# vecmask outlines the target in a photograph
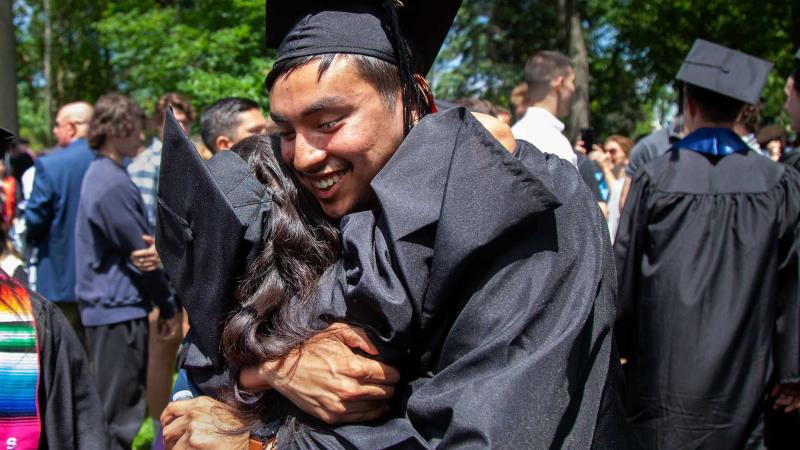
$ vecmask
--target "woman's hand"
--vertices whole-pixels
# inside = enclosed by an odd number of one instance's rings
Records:
[[[163,433],[165,448],[169,450],[178,450],[233,449],[247,449],[249,445],[250,432],[247,423],[238,417],[234,410],[230,407],[209,397],[202,396],[194,399],[170,402],[162,414],[160,419],[163,426]]]
[[[142,237],[145,243],[149,247],[137,250],[131,253],[130,258],[134,266],[142,272],[149,272],[161,268],[161,261],[156,249],[154,238],[149,235],[143,235]]]
[[[329,424],[362,422],[377,419],[388,410],[387,400],[394,395],[394,385],[399,381],[399,374],[397,370],[378,361],[357,355],[350,349],[357,348],[370,355],[377,355],[378,351],[362,329],[342,323],[332,325],[280,360],[264,362],[259,366],[243,370],[239,378],[240,386],[247,391],[261,391],[273,387],[303,411]]]

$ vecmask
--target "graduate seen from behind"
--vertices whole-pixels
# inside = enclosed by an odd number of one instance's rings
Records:
[[[800,292],[798,282],[798,228],[800,217],[800,174],[755,153],[731,129],[744,104],[757,102],[772,63],[702,40],[696,41],[676,77],[685,83],[684,117],[687,136],[673,145],[670,151],[644,166],[635,175],[615,243],[618,277],[619,320],[615,328],[623,358],[627,358],[625,396],[627,415],[634,427],[638,447],[650,449],[699,448],[797,448],[796,434],[787,439],[784,414],[800,407],[800,325]]]
[[[612,254],[604,221],[589,190],[571,164],[519,140],[511,154],[463,107],[438,114],[424,80],[461,2],[342,2],[332,11],[326,2],[271,2],[267,2],[270,40],[280,44],[273,69],[267,77],[272,117],[280,131],[280,154],[301,186],[339,228],[342,246],[333,265],[320,278],[313,297],[303,296],[276,304],[277,284],[257,284],[251,295],[238,298],[224,327],[222,349],[240,388],[263,397],[230,409],[206,397],[171,403],[162,417],[168,447],[246,448],[248,437],[240,411],[253,410],[261,423],[278,423],[277,448],[429,448],[458,446],[503,448],[622,447],[621,411],[615,402],[619,370],[611,333],[614,283]],[[204,250],[198,245],[202,217],[162,185],[164,213],[176,216],[156,239],[171,279],[187,278],[169,268],[193,263]],[[201,345],[220,326],[191,311],[193,300],[180,291],[191,283],[175,281]],[[254,436],[275,445],[274,438],[258,430]],[[187,259],[175,258],[183,248],[195,248]],[[281,196],[273,196],[271,208],[281,208]],[[333,325],[320,335],[314,324]]]

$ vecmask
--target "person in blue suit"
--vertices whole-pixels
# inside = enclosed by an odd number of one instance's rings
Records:
[[[89,103],[75,102],[64,105],[57,114],[53,132],[60,147],[49,154],[36,160],[33,188],[24,215],[28,231],[28,239],[34,248],[36,260],[36,277],[31,286],[45,298],[56,303],[80,336],[83,334],[75,296],[75,225],[82,181],[85,173],[95,154],[89,149],[86,138],[93,109]]]

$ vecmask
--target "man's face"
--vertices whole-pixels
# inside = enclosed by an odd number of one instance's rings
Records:
[[[189,136],[190,130],[192,125],[192,121],[188,118],[184,111],[176,107],[173,107],[173,113],[174,117],[179,124],[186,135]],[[163,141],[163,122],[158,127],[159,136]]]
[[[314,61],[279,79],[270,92],[271,114],[281,137],[281,152],[286,163],[293,168],[300,181],[317,199],[326,215],[336,218],[369,205],[375,198],[369,184],[390,158],[403,140],[403,114],[399,92],[395,108],[391,110],[376,89],[362,78],[346,57],[338,56],[320,79],[318,72],[318,61]]]
[[[117,149],[122,156],[129,158],[133,158],[137,155],[138,151],[142,144],[143,140],[142,128],[137,126],[129,135],[123,138],[118,138],[115,144]]]
[[[75,124],[74,121],[62,114],[58,114],[56,118],[54,126],[52,130],[57,142],[60,147],[65,147],[70,144],[77,134],[76,122]]]
[[[786,84],[785,89],[786,98],[785,108],[790,118],[791,129],[795,131],[800,131],[800,95],[795,88],[795,81],[793,77],[789,77]]]
[[[218,150],[228,150],[238,142],[250,136],[261,134],[266,134],[268,126],[267,121],[259,109],[255,108],[238,114],[238,124],[231,134],[230,138],[226,136],[222,139],[218,139],[217,144]]]
[[[569,114],[573,96],[575,92],[575,82],[576,76],[573,69],[569,67],[567,75],[561,78],[561,82],[557,84],[558,104],[558,112],[557,116],[561,118],[565,117]]]

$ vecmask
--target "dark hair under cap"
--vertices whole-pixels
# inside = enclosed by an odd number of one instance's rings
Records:
[[[267,4],[268,45],[273,46],[279,41],[274,69],[267,77],[268,82],[277,79],[276,71],[284,70],[285,62],[326,54],[351,54],[377,58],[397,66],[402,87],[405,131],[410,132],[414,111],[425,110],[428,99],[415,78],[415,74],[425,74],[430,68],[446,36],[462,0],[440,0],[422,8],[421,1],[382,0],[357,0],[332,2],[295,0],[286,2],[272,0]],[[286,23],[294,23],[289,29],[284,28]]]
[[[330,53],[358,54],[375,57],[395,64],[399,62],[395,38],[402,37],[412,60],[413,70],[423,75],[429,71],[450,28],[461,4],[461,0],[439,0],[432,2],[420,0],[345,0],[330,1],[318,0],[272,0],[267,3],[266,19],[267,25],[267,47],[277,49],[276,63],[286,59]]]

